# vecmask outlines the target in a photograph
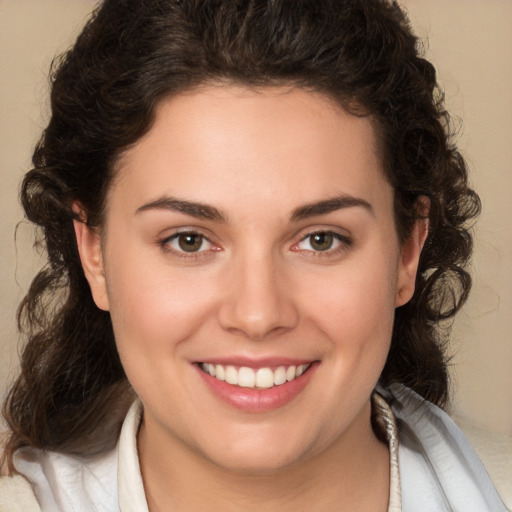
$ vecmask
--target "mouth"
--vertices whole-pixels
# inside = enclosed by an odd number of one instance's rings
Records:
[[[289,360],[269,358],[265,360],[246,360],[242,357],[223,361],[215,360],[196,362],[195,366],[201,379],[212,394],[229,406],[247,413],[264,413],[278,409],[296,400],[308,386],[319,367],[321,361]]]
[[[237,386],[243,388],[258,389],[262,390],[269,389],[294,381],[307,372],[313,363],[309,363],[296,365],[283,365],[275,368],[269,367],[252,368],[245,366],[240,366],[206,363],[198,363],[201,370],[217,380],[225,382],[233,386]]]

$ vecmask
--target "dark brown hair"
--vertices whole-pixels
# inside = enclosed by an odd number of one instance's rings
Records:
[[[52,75],[51,106],[52,117],[33,155],[33,168],[23,180],[21,199],[27,218],[40,227],[48,253],[48,264],[35,278],[19,310],[19,323],[28,340],[21,359],[21,374],[10,391],[3,410],[12,432],[6,452],[11,462],[13,451],[24,445],[83,454],[98,452],[115,442],[121,416],[131,392],[118,356],[109,315],[95,306],[79,260],[73,228],[72,202],[78,200],[84,208],[88,224],[93,228],[101,226],[106,192],[112,179],[114,165],[121,153],[150,129],[157,103],[163,98],[205,83],[229,82],[251,86],[287,85],[323,92],[354,114],[371,116],[379,135],[385,172],[394,189],[396,225],[401,241],[405,240],[419,215],[418,198],[426,195],[430,200],[430,232],[421,258],[414,297],[409,303],[397,309],[390,353],[381,377],[381,384],[404,383],[429,400],[442,405],[447,397],[447,370],[440,321],[453,316],[467,297],[471,280],[464,269],[471,252],[471,238],[466,225],[479,211],[479,199],[468,186],[465,163],[452,143],[448,120],[437,85],[434,67],[421,56],[420,47],[402,11],[393,1],[373,0],[105,0],[92,16],[73,47],[54,64]],[[121,412],[116,416],[111,410],[117,406]]]

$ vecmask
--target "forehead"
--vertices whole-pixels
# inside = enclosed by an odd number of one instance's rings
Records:
[[[293,88],[271,88],[253,89],[231,86],[207,86],[163,100],[156,108],[154,125],[138,142],[123,154],[117,165],[117,178],[112,190],[130,187],[132,199],[142,201],[165,195],[184,196],[189,199],[216,204],[242,197],[247,205],[254,201],[274,206],[277,196],[282,206],[293,208],[293,202],[305,203],[338,194],[362,195],[370,202],[376,201],[381,186],[386,183],[377,149],[374,125],[370,117],[358,117],[348,113],[332,99],[320,93]]]

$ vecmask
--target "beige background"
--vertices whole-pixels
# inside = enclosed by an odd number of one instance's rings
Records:
[[[481,195],[484,208],[476,233],[476,251],[473,270],[475,283],[471,299],[455,323],[452,346],[454,356],[452,408],[455,412],[477,425],[512,436],[512,219],[512,2],[508,0],[401,0],[408,9],[413,26],[425,42],[427,54],[437,65],[441,83],[447,94],[447,104],[453,115],[465,119],[459,144],[468,160],[474,185]],[[23,218],[17,199],[19,180],[29,167],[31,151],[47,118],[47,70],[56,52],[64,49],[78,32],[85,17],[96,3],[91,0],[0,0],[0,246],[0,396],[4,395],[7,384],[17,369],[17,336],[14,319],[16,307],[40,262],[31,249],[32,230],[25,222],[20,223],[15,240],[15,227]]]

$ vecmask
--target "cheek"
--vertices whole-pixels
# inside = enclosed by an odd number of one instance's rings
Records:
[[[368,259],[358,258],[355,262],[331,271],[322,281],[323,287],[313,286],[315,283],[307,283],[308,288],[315,290],[315,295],[310,297],[308,313],[310,322],[322,331],[331,344],[331,349],[328,353],[328,367],[331,375],[337,375],[339,380],[332,380],[330,391],[324,390],[334,400],[339,393],[339,389],[351,388],[357,395],[365,396],[371,392],[381,373],[389,351],[394,319],[394,309],[396,286],[396,261],[393,257],[387,258],[369,257]]]
[[[366,339],[379,339],[390,336],[394,315],[394,308],[396,292],[396,269],[393,261],[387,261],[375,259],[368,259],[336,269],[325,275],[323,279],[306,284],[309,289],[314,291],[310,298],[310,310],[327,331],[338,330],[353,335],[346,342],[357,344]]]
[[[210,297],[205,290],[199,288],[200,283],[198,279],[179,279],[163,272],[153,265],[131,272],[124,268],[118,268],[107,276],[112,321],[117,349],[124,369],[129,381],[140,398],[147,404],[153,403],[154,397],[162,397],[161,390],[165,389],[165,400],[170,401],[180,400],[179,395],[183,382],[187,382],[186,375],[182,372],[189,366],[175,363],[186,362],[190,351],[188,342],[194,339],[205,320],[210,316],[208,312],[211,308]]]
[[[107,290],[109,298],[111,315],[117,344],[121,355],[128,352],[149,355],[159,352],[171,352],[184,340],[190,337],[206,316],[210,308],[213,293],[211,288],[202,276],[191,273],[185,278],[178,272],[173,272],[161,265],[118,259],[120,263],[107,272]]]

